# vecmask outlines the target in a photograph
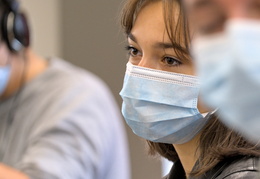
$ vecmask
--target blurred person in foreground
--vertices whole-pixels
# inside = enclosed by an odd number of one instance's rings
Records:
[[[187,13],[190,19],[194,33],[191,51],[196,63],[198,74],[202,82],[201,90],[202,98],[207,105],[214,109],[218,108],[218,112],[225,124],[232,127],[242,133],[248,140],[259,143],[260,139],[260,47],[260,0],[182,0],[185,4]]]
[[[1,26],[0,63],[0,179],[7,179],[120,179],[129,179],[127,139],[117,106],[110,92],[104,83],[94,75],[57,58],[44,59],[33,52],[30,47],[29,38],[30,34],[24,13],[19,12],[19,3],[14,0],[0,0],[0,7]]]

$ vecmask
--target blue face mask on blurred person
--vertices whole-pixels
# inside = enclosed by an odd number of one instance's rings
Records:
[[[0,96],[2,95],[8,83],[10,77],[11,71],[11,70],[10,66],[6,66],[4,67],[0,67]]]
[[[196,61],[197,67],[198,75],[202,83],[201,88],[201,92],[202,98],[205,103],[213,108],[218,108],[218,111],[221,118],[227,125],[240,131],[249,139],[258,142],[260,139],[260,21],[238,20],[232,20],[227,23],[225,31],[221,34],[214,35],[194,40],[192,47],[192,52]]]
[[[203,128],[207,121],[197,109],[197,105],[199,90],[199,84],[197,78],[193,76],[157,70],[136,66],[128,62],[124,82],[123,88],[120,93],[123,100],[122,111],[124,118],[135,134],[150,141],[157,142],[175,144],[181,144],[189,141]]]

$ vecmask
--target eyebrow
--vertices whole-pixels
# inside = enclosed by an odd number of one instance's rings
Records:
[[[126,36],[129,38],[136,43],[137,43],[137,41],[135,37],[132,33],[130,33]]]
[[[215,6],[213,5],[217,4],[211,1],[205,0],[198,0],[200,1],[195,1],[194,5],[193,5],[196,10],[200,9],[201,8],[211,6]]]
[[[155,44],[154,47],[157,48],[169,49],[170,48],[176,48],[176,46],[174,44],[170,43],[159,42]]]
[[[185,48],[184,48],[178,44],[173,42],[173,43],[158,42],[152,46],[156,47],[154,48],[170,49],[175,49],[179,50],[183,52],[185,52]],[[135,36],[131,33],[128,34],[128,38],[129,38],[136,43],[137,43],[137,40]]]

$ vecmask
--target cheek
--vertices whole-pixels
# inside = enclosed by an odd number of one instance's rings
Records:
[[[179,72],[177,73],[182,73],[188,75],[196,76],[196,73],[194,64],[190,61],[188,62],[186,62],[179,67],[175,69]]]
[[[131,64],[138,66],[138,65],[140,62],[142,58],[140,57],[132,57],[130,56],[128,60]]]
[[[187,65],[187,70],[186,70],[188,75],[190,75],[197,76],[195,72],[195,68],[193,64],[189,65]]]
[[[0,43],[0,66],[5,66],[8,62],[8,56],[9,52],[6,45],[4,43]]]
[[[215,110],[214,109],[210,109],[209,107],[205,105],[200,95],[198,99],[198,104],[197,105],[198,109],[200,112],[201,113],[205,113],[211,111]]]

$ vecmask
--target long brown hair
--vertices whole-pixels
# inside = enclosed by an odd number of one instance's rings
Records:
[[[211,169],[226,158],[236,156],[260,156],[260,148],[257,146],[248,142],[239,134],[235,132],[221,123],[216,115],[211,115],[209,121],[201,132],[201,135],[198,147],[200,154],[198,161],[198,165],[194,171],[192,171],[191,175],[198,176],[206,172]],[[178,46],[175,50],[178,58],[191,60],[189,54],[190,43],[191,39],[187,20],[180,0],[128,0],[123,8],[122,13],[121,24],[127,36],[130,33],[135,22],[136,17],[141,9],[149,3],[158,1],[162,1],[164,10],[164,19],[167,32],[168,35],[175,47]],[[149,153],[153,155],[157,154],[157,153],[171,161],[176,162],[179,158],[172,144],[158,143],[147,141],[149,146]],[[176,21],[176,11],[179,13]]]

